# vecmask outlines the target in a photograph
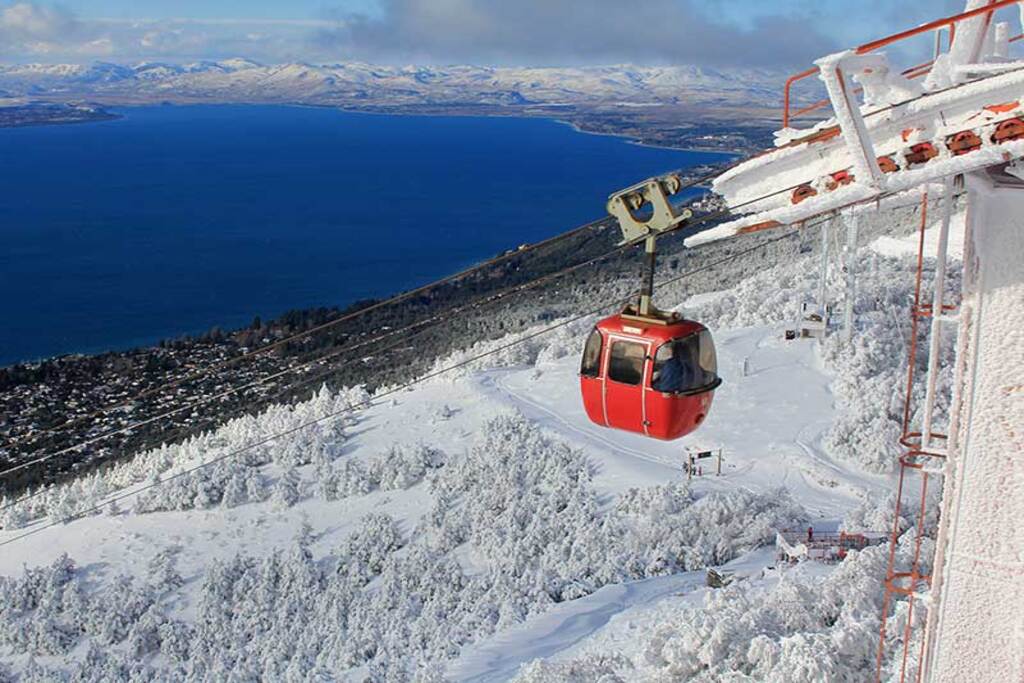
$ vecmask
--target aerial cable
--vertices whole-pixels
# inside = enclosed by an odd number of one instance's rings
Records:
[[[288,368],[258,380],[253,381],[169,410],[162,413],[89,438],[80,442],[10,467],[0,471],[0,478],[80,449],[111,437],[129,432],[192,408],[198,407],[239,393],[283,376],[310,368],[332,358],[390,337],[406,329],[416,327],[425,322],[441,323],[450,314],[481,305],[488,305],[492,301],[486,300],[481,304],[474,302],[441,312],[426,320],[411,324],[399,330],[391,330],[375,337],[330,352],[299,365]],[[611,250],[587,261],[564,268],[519,285],[513,286],[490,296],[494,301],[516,292],[528,290],[561,276],[594,264],[610,256],[643,243],[643,237],[620,244]],[[735,210],[793,190],[796,186],[784,188],[726,209],[715,211],[682,224],[670,232],[693,227],[727,216]],[[45,488],[0,507],[0,511],[42,493]],[[605,218],[580,227],[562,235],[574,234],[609,220]],[[301,382],[284,390],[300,386]],[[321,373],[320,378],[330,373]]]
[[[269,375],[177,407],[156,415],[89,438],[75,444],[0,471],[0,478],[12,473],[88,446],[117,435],[126,433],[162,420],[178,413],[229,397],[287,375],[300,372],[347,353],[419,327],[443,322],[445,317],[472,308],[483,306],[515,293],[536,287],[557,277],[591,265],[634,246],[636,243],[626,243],[597,257],[533,280],[507,288],[489,296],[482,302],[472,302],[444,310],[428,318],[340,348],[296,366],[285,369]],[[401,338],[396,345],[406,342]]]
[[[16,542],[52,527],[82,518],[111,504],[137,495],[166,483],[227,460],[233,459],[252,450],[308,428],[357,410],[372,407],[383,399],[433,379],[567,326],[573,323],[629,302],[632,296],[608,302],[528,334],[489,350],[383,391],[372,397],[263,438],[171,475],[165,478],[107,498],[104,502],[76,512],[60,520],[49,522],[11,538],[0,542],[0,547]],[[676,282],[734,260],[772,244],[792,237],[798,231],[792,231],[762,242],[713,262],[659,282],[659,286]]]
[[[280,348],[286,345],[329,329],[389,305],[394,305],[422,294],[432,289],[464,278],[517,256],[552,245],[608,223],[610,219],[605,217],[535,243],[528,244],[477,264],[458,272],[343,315],[337,318],[237,356],[204,366],[185,376],[139,393],[122,403],[104,408],[40,430],[43,434],[55,434],[88,419],[105,416],[113,412],[130,406],[135,402],[242,362]],[[24,443],[28,439],[20,439],[9,443],[14,446]]]
[[[396,304],[437,287],[463,278],[516,256],[548,246],[607,223],[610,219],[606,217],[580,226],[574,229],[506,253],[494,258],[474,265],[457,273],[380,301],[304,331],[235,357],[216,362],[198,369],[193,373],[137,394],[123,403],[103,408],[93,412],[41,430],[44,434],[55,434],[89,419],[100,417],[130,406],[135,402],[208,374],[234,365],[359,317],[385,306]],[[765,150],[737,160],[720,170],[688,182],[679,189],[690,189],[706,183],[740,165],[773,151]],[[867,116],[873,116],[903,105],[910,100],[871,111]],[[8,447],[21,445],[27,441],[27,437],[8,442]],[[967,84],[957,84],[935,92],[940,93],[962,87]],[[1004,73],[1011,73],[1024,69],[1019,67]],[[739,208],[744,205],[739,205],[731,208]]]
[[[605,217],[535,243],[528,244],[477,264],[451,275],[380,301],[309,329],[294,334],[238,356],[210,364],[182,377],[141,392],[121,403],[103,408],[39,430],[42,434],[51,435],[59,433],[90,419],[106,416],[114,412],[131,406],[136,402],[267,353],[299,340],[315,335],[384,307],[394,305],[446,284],[460,280],[515,257],[550,246],[598,227],[608,225],[613,219]],[[681,186],[679,191],[703,185],[725,172],[763,153],[735,161],[725,168],[692,180]],[[30,440],[27,436],[8,442],[8,447],[16,447]],[[1,476],[7,472],[0,472]]]

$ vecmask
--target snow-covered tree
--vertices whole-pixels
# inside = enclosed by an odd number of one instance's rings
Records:
[[[288,466],[274,484],[271,496],[271,501],[274,506],[279,509],[285,509],[293,505],[300,500],[301,496],[300,490],[301,478],[294,467]]]

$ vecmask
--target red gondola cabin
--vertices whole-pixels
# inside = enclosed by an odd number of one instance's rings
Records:
[[[663,440],[680,438],[696,429],[706,417],[711,406],[714,391],[721,382],[717,374],[716,355],[710,332],[700,323],[672,316],[662,320],[619,314],[600,321],[585,344],[580,374],[582,398],[588,417],[596,424],[632,432]]]

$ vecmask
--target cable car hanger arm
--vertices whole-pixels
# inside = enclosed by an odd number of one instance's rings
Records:
[[[635,308],[627,306],[623,314],[640,318],[646,321],[664,324],[672,320],[672,316],[660,312],[652,305],[654,275],[656,263],[656,239],[658,235],[680,228],[692,215],[691,209],[674,207],[669,198],[682,190],[683,184],[678,175],[669,174],[648,179],[611,195],[606,205],[609,213],[617,219],[625,242],[629,242],[643,238],[645,242],[645,254],[639,300]]]

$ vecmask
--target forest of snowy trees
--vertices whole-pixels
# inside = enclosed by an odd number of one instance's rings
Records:
[[[326,551],[307,525],[283,548],[234,551],[186,577],[177,566],[181,548],[169,542],[140,573],[100,577],[68,557],[0,579],[0,681],[101,680],[333,680],[343,671],[380,681],[443,680],[445,665],[465,647],[561,603],[592,594],[606,585],[720,565],[772,540],[777,529],[806,523],[807,515],[785,490],[757,493],[740,488],[696,494],[682,481],[628,491],[608,501],[594,489],[594,465],[586,453],[510,411],[486,421],[458,450],[443,448],[427,439],[397,442],[365,459],[347,456],[362,411],[374,398],[362,388],[323,388],[309,402],[274,407],[183,443],[163,446],[74,481],[36,492],[24,502],[0,501],[0,524],[8,531],[92,515],[154,515],[263,506],[283,514],[304,500],[354,501],[377,492],[423,491],[430,503],[412,522],[370,512],[341,543]],[[520,675],[524,682],[576,680],[819,681],[855,681],[873,666],[887,545],[856,552],[831,573],[804,566],[708,592],[703,603],[651,614],[652,624],[625,649],[596,641],[572,661],[531,663]],[[858,332],[848,346],[832,336],[820,348],[840,410],[820,445],[829,456],[870,472],[892,472],[903,403],[892,391],[905,371],[905,318],[912,286],[910,261],[861,251],[855,264],[862,275],[855,297]],[[802,295],[815,285],[813,254],[784,261],[686,310],[717,330],[790,320]],[[500,351],[428,383],[454,385],[481,370],[505,366],[545,366],[575,354],[594,320],[582,319],[512,347],[541,328],[472,346],[437,362],[435,370],[462,364],[491,349]],[[884,528],[891,524],[892,501],[879,498],[848,514],[848,528]],[[693,291],[683,282],[663,288],[662,301],[682,301]],[[898,644],[904,613],[898,605],[890,639]],[[431,420],[448,421],[455,411],[439,403]],[[836,270],[830,288],[841,293],[842,272]],[[623,280],[610,288],[625,291],[632,285]]]
[[[651,627],[638,635],[624,649],[620,643],[595,639],[581,655],[568,662],[551,663],[538,661],[527,666],[515,680],[519,683],[563,683],[647,681],[692,681],[696,683],[856,683],[874,678],[883,598],[880,587],[885,577],[888,546],[879,546],[853,552],[836,570],[822,575],[818,566],[800,565],[776,576],[709,591],[698,605],[668,605],[644,615]],[[887,626],[887,651],[901,653],[903,630],[908,616],[905,603],[899,603]],[[924,610],[917,610],[913,616],[911,651],[916,652]],[[887,658],[882,680],[889,680],[894,671],[892,658]],[[908,555],[914,551],[910,542],[900,545],[901,554]]]
[[[428,449],[395,450],[358,475],[341,475],[331,495],[346,495],[348,482],[356,482],[354,496],[371,486],[402,488],[426,479],[435,502],[416,529],[404,534],[387,515],[369,515],[345,544],[323,558],[312,556],[308,531],[299,534],[290,548],[257,558],[242,553],[207,568],[198,597],[198,613],[191,623],[167,617],[165,609],[176,600],[183,581],[175,570],[173,548],[158,556],[144,582],[122,576],[91,592],[68,557],[16,579],[0,578],[0,645],[32,656],[65,655],[87,642],[89,676],[150,680],[252,679],[301,680],[361,667],[379,680],[441,677],[442,666],[459,648],[563,601],[585,596],[603,585],[720,564],[771,540],[776,528],[803,521],[801,509],[782,492],[767,497],[743,491],[715,493],[695,499],[682,482],[626,494],[607,511],[590,485],[590,467],[582,453],[541,434],[521,417],[510,415],[490,421],[466,456],[453,462]],[[53,671],[35,661],[24,670],[24,681],[47,680]],[[455,556],[462,549],[471,554],[475,571],[470,574]],[[292,469],[284,469],[270,496],[284,497],[282,483]],[[199,480],[188,495],[214,499]],[[174,488],[181,502],[188,500],[183,486]]]

